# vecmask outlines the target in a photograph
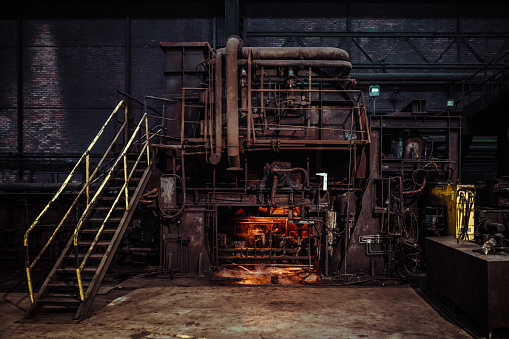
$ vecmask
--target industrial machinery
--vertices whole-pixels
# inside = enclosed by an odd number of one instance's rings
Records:
[[[430,116],[425,112],[425,100],[414,100],[403,111],[388,115],[368,116],[362,93],[349,73],[352,66],[348,61],[348,53],[338,48],[292,47],[244,47],[240,37],[231,36],[224,47],[213,51],[207,43],[160,43],[167,57],[167,95],[163,98],[147,96],[146,101],[151,108],[161,104],[162,116],[150,116],[151,122],[159,128],[151,137],[151,146],[156,150],[161,177],[159,189],[158,206],[162,222],[161,255],[165,268],[186,272],[202,272],[208,269],[232,265],[275,265],[307,267],[320,271],[324,277],[341,279],[354,276],[409,276],[419,268],[420,254],[418,213],[426,208],[419,197],[426,195],[428,186],[438,183],[456,185],[458,178],[460,119],[452,116]]]
[[[491,265],[479,255],[506,252],[507,208],[485,208],[478,211],[474,225],[475,186],[459,183],[461,121],[459,116],[427,114],[425,100],[415,99],[399,112],[368,115],[362,92],[349,74],[352,67],[347,51],[337,48],[313,47],[244,47],[241,37],[231,35],[224,48],[214,50],[205,42],[164,42],[160,44],[167,58],[166,69],[167,91],[164,96],[146,96],[143,103],[144,112],[137,120],[124,101],[120,102],[52,199],[29,226],[30,203],[19,200],[25,216],[19,220],[25,231],[23,243],[28,284],[32,306],[26,316],[31,317],[44,307],[76,308],[75,319],[87,313],[116,253],[128,254],[134,262],[158,263],[157,269],[172,273],[203,274],[233,268],[251,272],[269,268],[301,269],[305,275],[289,281],[305,283],[327,280],[336,284],[362,283],[383,278],[407,278],[420,269],[425,236],[450,236],[455,238],[427,242],[433,249],[426,249],[432,286],[443,293],[450,286],[440,278],[451,268],[436,258],[442,247],[465,249],[461,242],[476,241],[482,246],[476,258]],[[91,165],[90,152],[110,122],[122,124],[99,162]],[[45,260],[49,263],[50,272],[36,293],[32,277],[36,264]],[[501,204],[507,207],[507,180],[497,185]],[[273,283],[284,282],[277,275],[263,281]],[[81,169],[83,181],[76,183],[74,177]],[[125,116],[118,113],[125,106]]]

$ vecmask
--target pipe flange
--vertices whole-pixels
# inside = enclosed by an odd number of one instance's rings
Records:
[[[243,47],[243,41],[241,37],[237,35],[233,35],[229,36],[226,40],[226,42],[227,44],[229,40],[233,38],[237,39],[239,41],[238,50],[239,51],[241,51]]]

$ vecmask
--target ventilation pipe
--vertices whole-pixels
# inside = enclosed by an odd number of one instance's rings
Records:
[[[309,59],[320,60],[324,59],[333,60],[340,60],[347,61],[349,58],[349,54],[343,49],[331,47],[246,47],[241,50],[241,56],[246,59],[251,51],[253,59],[272,60],[279,60],[292,59],[296,60],[303,59]]]
[[[239,50],[241,58],[246,59],[248,58],[249,53],[252,53],[252,60],[300,60],[304,59],[319,60],[337,60],[348,61],[350,55],[345,50],[333,47],[242,47],[242,42],[240,39],[240,45]],[[219,48],[217,52],[225,52],[225,48]],[[231,36],[239,39],[237,36]]]
[[[226,142],[229,170],[241,170],[240,163],[239,116],[238,65],[248,65],[249,61],[244,59],[251,57],[252,66],[293,66],[332,67],[341,69],[341,75],[348,75],[353,65],[348,62],[349,56],[347,52],[339,48],[325,47],[244,47],[241,37],[233,35],[227,39],[226,47],[217,50],[216,63],[216,93],[215,102],[216,114],[215,118],[216,128],[216,138],[215,152],[211,158],[211,163],[219,163],[222,144],[221,134],[222,130],[221,111],[221,81],[221,56],[225,54],[226,98],[226,123],[227,127]]]
[[[220,162],[222,150],[222,81],[222,62],[223,52],[217,52],[215,62],[215,67],[216,71],[215,76],[215,99],[214,97],[215,103],[215,152],[211,155],[210,160],[212,164],[216,165]]]
[[[342,60],[318,60],[308,59],[294,60],[290,59],[286,60],[255,60],[257,59],[251,61],[252,66],[265,67],[324,67],[337,68],[341,69],[343,75],[348,75],[353,66],[350,62]],[[248,65],[248,60],[242,59],[238,59],[238,66],[244,66]]]
[[[238,102],[238,77],[237,54],[242,48],[242,41],[240,37],[236,36],[231,36],[227,39],[226,48],[225,64],[226,68],[226,108],[227,130],[227,151],[229,166],[229,170],[240,170],[239,141],[239,125]]]

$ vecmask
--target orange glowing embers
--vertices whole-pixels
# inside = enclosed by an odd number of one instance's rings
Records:
[[[320,275],[314,270],[309,268],[295,267],[283,267],[273,266],[269,267],[261,265],[257,265],[253,267],[247,268],[241,265],[234,266],[221,268],[219,271],[213,273],[213,280],[220,282],[227,282],[240,285],[254,285],[277,284],[286,285],[309,284],[319,283],[321,280]]]
[[[269,242],[271,242],[278,238],[284,237],[287,232],[288,224],[288,218],[258,217],[245,217],[241,218],[236,218],[235,223],[235,241],[239,242],[237,247],[265,247],[269,246]]]
[[[260,206],[259,208],[258,206],[258,210],[263,213],[267,213],[270,215],[288,215],[289,211],[290,208],[286,206],[274,207],[268,207],[270,208]],[[294,217],[299,216],[300,216],[300,206],[296,206],[292,208],[293,215]]]
[[[318,249],[317,251],[318,238],[313,233],[314,229],[312,225],[297,222],[300,218],[300,208],[284,207],[256,207],[256,209],[242,208],[232,211],[233,215],[220,219],[221,230],[218,235],[217,244],[218,264],[260,264],[268,266],[278,264],[313,267],[317,267]]]
[[[265,216],[235,217],[233,221],[234,223],[234,247],[281,247],[292,248],[296,246],[299,235],[296,225],[289,223],[289,207],[258,207],[258,211],[271,216]],[[297,217],[300,215],[300,207],[292,207],[292,216]],[[307,225],[300,235],[307,237]],[[241,215],[245,210],[239,209],[235,215]]]
[[[233,243],[234,247],[249,247],[264,248],[268,247],[275,248],[280,248],[284,247],[289,249],[296,248],[303,239],[307,239],[312,236],[312,232],[307,224],[300,227],[292,223],[288,223],[288,218],[282,217],[244,217],[235,219],[235,228],[234,232],[235,236]]]

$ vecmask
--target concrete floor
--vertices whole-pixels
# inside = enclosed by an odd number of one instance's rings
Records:
[[[217,285],[204,278],[178,277],[171,279],[166,275],[137,275],[114,285],[103,286],[93,305],[90,317],[78,323],[71,322],[69,314],[46,314],[29,321],[21,319],[30,304],[25,292],[0,293],[0,338],[223,338],[425,338],[472,338],[469,334],[443,318],[408,285],[359,287],[344,287],[289,285],[269,285],[247,286]]]

